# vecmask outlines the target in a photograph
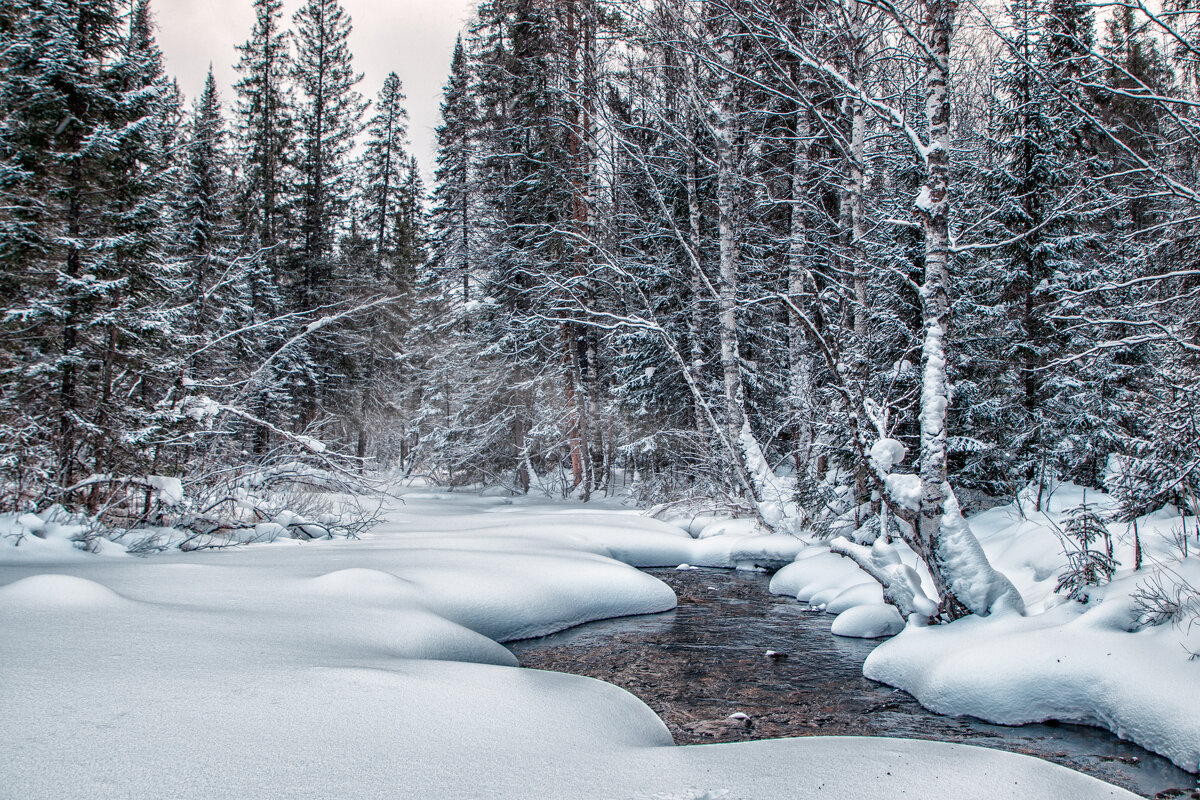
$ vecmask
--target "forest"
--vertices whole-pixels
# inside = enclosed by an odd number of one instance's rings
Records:
[[[1200,9],[1187,0],[480,0],[454,45],[432,165],[415,158],[403,78],[392,71],[374,99],[361,93],[348,11],[336,0],[252,0],[254,23],[237,46],[236,83],[224,90],[210,69],[202,95],[186,99],[165,61],[150,0],[7,0],[0,8],[0,539],[12,560],[59,537],[97,559],[111,552],[164,558],[286,539],[343,541],[442,529],[428,492],[542,508],[640,508],[669,528],[579,519],[568,546],[640,567],[780,568],[769,588],[825,611],[840,593],[870,582],[851,636],[899,635],[866,659],[866,676],[911,691],[927,708],[1010,724],[1056,719],[1102,725],[1195,772],[1197,753],[1180,688],[1194,687],[1200,611],[1200,97]],[[1022,627],[1019,652],[1052,652],[1039,638],[1070,609],[1096,629],[1078,647],[1113,650],[1104,637],[1150,631],[1172,665],[1154,699],[1114,689],[1109,711],[1031,700],[1054,667],[1011,665],[1027,681],[1009,695],[920,694],[921,681],[956,648],[1001,648],[993,627],[971,639],[972,622]],[[455,631],[402,657],[510,664],[491,647],[595,619],[673,609],[656,587],[615,571],[601,580],[576,563],[562,574],[612,589],[604,607],[549,622],[523,605],[502,623],[477,619],[431,588],[421,613],[493,640],[461,657]],[[410,596],[378,576],[326,574],[312,590],[355,603]],[[101,603],[99,589],[23,576],[0,588],[0,611],[63,593]],[[407,551],[354,571],[419,583]],[[483,552],[512,556],[470,522],[458,569]],[[1071,674],[1080,685],[1117,673],[1110,664]],[[707,544],[701,518],[738,537]],[[541,549],[550,517],[524,517]],[[916,647],[927,626],[946,629],[937,646]],[[1130,676],[1151,652],[1129,645]],[[551,580],[522,565],[513,581]],[[284,557],[266,547],[253,563]]]
[[[945,475],[962,498],[1014,497],[1026,485],[1068,480],[1118,493],[1128,518],[1169,503],[1190,507],[1197,491],[1196,362],[1196,12],[1108,5],[1022,0],[1004,9],[927,5],[639,2],[484,2],[457,47],[445,90],[435,184],[428,198],[408,145],[402,81],[390,75],[374,104],[357,93],[347,14],[333,1],[306,2],[287,26],[279,0],[258,1],[230,99],[212,83],[189,104],[164,69],[148,4],[21,2],[3,11],[3,319],[0,329],[0,506],[11,511],[57,503],[123,523],[160,514],[144,476],[172,476],[215,497],[246,476],[304,464],[329,472],[391,471],[457,485],[481,482],[581,496],[628,489],[649,502],[713,497],[776,526],[837,524],[879,515],[880,476],[869,460],[872,441],[893,439],[915,454],[926,495]]]

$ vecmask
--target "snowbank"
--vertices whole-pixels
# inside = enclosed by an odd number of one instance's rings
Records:
[[[643,558],[675,541],[695,541],[683,531],[619,512],[575,519],[546,509],[510,513],[500,498],[478,498],[471,516],[452,500],[413,498],[364,540],[281,541],[236,550],[104,559],[69,551],[52,564],[44,553],[0,565],[0,739],[6,748],[0,796],[69,798],[420,797],[456,798],[613,797],[649,798],[863,796],[1011,799],[1133,797],[1117,788],[1035,759],[984,749],[919,741],[808,738],[675,748],[663,723],[640,701],[616,687],[582,677],[512,668],[513,658],[497,641],[545,632],[588,619],[671,608],[675,597],[662,583],[606,556],[613,547],[631,558]]]
[[[672,567],[682,564],[716,568],[777,569],[793,561],[809,544],[802,539],[785,535],[764,535],[761,527],[751,520],[723,520],[706,525],[695,539],[689,531],[690,517],[670,522],[655,520],[629,510],[585,511],[570,507],[520,504],[508,500],[501,505],[485,507],[492,514],[448,515],[420,521],[421,528],[436,530],[438,536],[477,537],[481,540],[517,537],[542,541],[554,547],[566,546],[605,555],[636,567]]]
[[[1133,526],[1109,525],[1120,570],[1112,584],[1091,589],[1087,606],[1053,593],[1066,561],[1058,535],[1069,510],[1085,500],[1082,488],[1067,484],[1057,487],[1042,512],[1010,505],[992,508],[969,519],[971,527],[992,564],[1014,582],[1029,614],[999,613],[986,618],[970,617],[947,626],[901,628],[897,614],[879,606],[881,592],[863,581],[865,574],[821,544],[812,546],[774,575],[769,588],[835,614],[834,634],[872,637],[900,633],[871,653],[864,667],[865,676],[911,692],[924,706],[943,714],[969,715],[1006,725],[1051,720],[1097,725],[1166,757],[1193,773],[1200,768],[1200,661],[1188,659],[1190,652],[1200,651],[1200,627],[1183,623],[1141,627],[1132,596],[1163,567],[1200,587],[1200,541],[1185,561],[1174,541],[1182,526],[1195,530],[1194,518],[1182,523],[1177,510],[1169,509],[1138,519],[1137,529],[1146,562],[1142,570],[1134,572]],[[910,549],[896,543],[902,563],[916,569],[926,587],[932,583]],[[1110,509],[1111,500],[1100,492],[1087,491],[1087,503]]]
[[[675,748],[663,723],[637,699],[612,685],[577,676],[479,665],[404,660],[384,668],[282,666],[265,672],[189,669],[169,675],[140,674],[106,664],[73,676],[87,679],[59,685],[48,703],[31,683],[60,673],[34,672],[18,693],[0,688],[13,712],[0,719],[0,733],[8,743],[3,794],[12,797],[240,798],[253,797],[323,798],[340,797],[521,798],[865,797],[870,796],[975,799],[1133,798],[1129,793],[1046,762],[983,748],[893,739],[809,738]],[[31,707],[29,697],[44,701],[48,716]],[[96,746],[96,731],[103,731],[103,746]]]
[[[905,623],[895,607],[880,603],[853,606],[838,614],[831,626],[831,632],[835,635],[847,637],[871,639],[893,636],[904,629]]]
[[[874,651],[863,666],[865,676],[907,690],[929,709],[945,714],[968,715],[1003,724],[1020,724],[1050,719],[1096,725],[1171,759],[1177,765],[1195,773],[1200,767],[1200,661],[1189,660],[1180,640],[1190,639],[1191,649],[1200,649],[1200,631],[1188,632],[1171,624],[1130,633],[1136,615],[1115,586],[1106,601],[1085,607],[1072,602],[1031,617],[1007,615],[997,619],[968,618],[945,627],[909,628]]]

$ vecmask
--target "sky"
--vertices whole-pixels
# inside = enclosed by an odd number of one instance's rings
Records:
[[[341,0],[354,23],[350,43],[357,70],[365,75],[357,90],[373,101],[388,73],[394,70],[402,80],[408,101],[412,150],[420,162],[428,186],[434,165],[434,129],[438,123],[441,92],[447,76],[456,35],[467,20],[477,0]],[[235,46],[247,40],[253,25],[252,0],[153,0],[159,43],[164,53],[168,72],[177,78],[189,102],[200,94],[210,61],[227,111],[232,106],[237,56]],[[301,5],[301,0],[284,0],[284,23],[289,28],[292,13]]]

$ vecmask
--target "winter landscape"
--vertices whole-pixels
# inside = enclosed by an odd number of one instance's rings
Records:
[[[11,0],[0,7],[0,798],[426,797],[431,798],[1200,798],[1200,239],[1200,12],[1186,2],[870,0],[493,0],[432,10],[421,0],[219,0],[208,17],[246,26],[224,40],[173,0]],[[405,45],[360,33],[406,28]]]

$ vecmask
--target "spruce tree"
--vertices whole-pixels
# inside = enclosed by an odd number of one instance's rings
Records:
[[[181,319],[172,301],[180,289],[179,275],[168,257],[170,195],[174,173],[173,155],[164,150],[174,136],[170,129],[178,112],[173,83],[164,72],[162,55],[153,35],[153,21],[148,0],[138,0],[132,8],[123,45],[123,57],[114,64],[116,115],[120,139],[112,169],[112,184],[107,196],[114,248],[97,274],[113,282],[104,329],[104,349],[100,374],[98,426],[106,429],[102,453],[97,456],[97,472],[140,471],[158,472],[161,464],[164,426],[170,425],[170,416],[157,406],[175,379],[180,355],[178,329]]]
[[[471,299],[473,197],[471,189],[472,171],[472,131],[475,123],[476,111],[470,89],[470,66],[461,36],[456,40],[449,78],[443,90],[441,121],[436,131],[438,145],[432,222],[434,257],[438,271],[445,275],[444,283],[459,292],[461,301],[465,303]]]
[[[249,39],[239,47],[237,94],[237,148],[241,183],[237,191],[243,243],[250,253],[262,253],[248,274],[248,292],[255,325],[261,326],[256,348],[245,357],[254,361],[272,352],[283,341],[281,333],[268,323],[285,312],[280,296],[283,259],[293,237],[291,213],[295,180],[291,154],[295,137],[293,100],[288,84],[292,69],[287,34],[280,27],[282,0],[254,0],[255,22]],[[256,382],[252,404],[254,415],[271,423],[279,422],[289,408],[279,386],[285,381],[288,364],[272,364],[271,369]],[[267,454],[270,443],[270,430],[260,425],[253,432],[253,450],[260,458]]]
[[[332,259],[337,230],[346,220],[353,184],[351,156],[366,104],[354,87],[363,77],[354,71],[348,40],[352,27],[350,18],[337,0],[308,0],[294,15],[296,55],[291,75],[301,94],[298,110],[300,190],[300,236],[297,246],[298,269],[294,279],[305,306],[312,307],[325,301],[334,267]]]
[[[979,332],[967,340],[988,345],[975,362],[963,364],[972,386],[979,393],[978,402],[963,405],[973,419],[966,430],[979,440],[996,444],[971,457],[970,477],[991,492],[1004,492],[1037,480],[1036,505],[1041,506],[1041,487],[1077,465],[1064,449],[1064,403],[1079,390],[1067,391],[1069,377],[1047,366],[1065,354],[1070,339],[1056,320],[1064,291],[1068,291],[1088,250],[1087,173],[1091,167],[1086,150],[1087,133],[1076,105],[1087,100],[1079,95],[1060,96],[1084,67],[1090,19],[1066,14],[1080,11],[1071,4],[1016,0],[1010,8],[1009,36],[997,61],[996,96],[988,146],[995,160],[983,172],[991,237],[1008,243],[982,257],[972,299],[980,311],[966,315],[969,325],[978,320]]]
[[[180,190],[176,255],[183,262],[189,341],[188,367],[192,378],[210,392],[246,370],[249,365],[236,363],[252,354],[246,351],[252,340],[232,339],[216,347],[208,343],[251,323],[254,314],[249,302],[250,275],[258,259],[252,254],[238,255],[239,243],[233,209],[231,162],[226,146],[227,132],[213,72],[210,66],[203,92],[193,106],[185,148],[186,156]]]
[[[397,222],[410,164],[405,148],[407,141],[407,111],[404,106],[405,98],[399,76],[392,72],[386,78],[375,103],[375,114],[367,125],[368,138],[365,144],[362,166],[362,188],[364,220],[368,230],[367,234],[374,239],[376,255],[375,280],[382,280],[384,269],[396,269],[397,245]]]
[[[0,136],[0,190],[10,204],[3,233],[9,310],[0,340],[6,389],[0,402],[0,425],[20,435],[21,456],[3,460],[12,471],[13,503],[40,483],[42,494],[72,505],[110,504],[121,513],[133,513],[130,499],[115,490],[118,476],[152,471],[157,463],[162,425],[156,407],[170,381],[174,319],[167,300],[178,287],[165,254],[169,219],[166,201],[172,164],[167,147],[174,115],[172,84],[163,73],[161,55],[153,38],[149,6],[142,0],[126,12],[114,2],[19,3],[7,11],[0,98],[6,121]],[[109,476],[76,490],[71,486],[84,471]],[[22,344],[14,349],[9,334],[19,330]]]
[[[287,83],[292,69],[287,33],[280,29],[282,0],[254,0],[255,22],[250,38],[238,48],[241,56],[236,67],[241,77],[235,85],[237,96],[237,144],[242,176],[241,199],[244,235],[255,240],[264,251],[273,273],[278,277],[280,261],[290,237],[289,216],[293,182],[291,155],[294,138],[294,112],[292,95]],[[265,287],[257,299],[262,314],[278,314],[280,309],[266,306]]]

